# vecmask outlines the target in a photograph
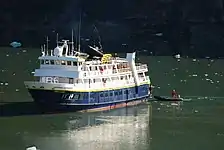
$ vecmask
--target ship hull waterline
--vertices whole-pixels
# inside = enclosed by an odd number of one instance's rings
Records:
[[[146,84],[145,85],[137,86],[129,88],[125,88],[113,90],[93,92],[81,92],[63,91],[59,91],[39,89],[28,89],[35,103],[40,107],[46,110],[53,111],[69,111],[78,112],[76,111],[83,112],[91,112],[104,111],[119,108],[131,106],[146,102],[148,99],[150,94],[149,91],[149,86],[150,85]]]

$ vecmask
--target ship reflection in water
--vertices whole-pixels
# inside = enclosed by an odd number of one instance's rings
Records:
[[[59,137],[47,139],[43,138],[37,142],[42,147],[37,147],[40,149],[53,149],[59,149],[63,148],[65,150],[119,150],[126,149],[130,150],[149,149],[150,145],[150,131],[151,105],[139,105],[141,106],[134,107],[124,108],[107,112],[95,114],[84,114],[80,115],[82,119],[71,119],[66,122],[67,132]]]
[[[132,110],[132,115],[131,113],[126,116],[119,116],[113,115],[109,116],[100,116],[96,117],[94,121],[102,122],[102,124],[96,125],[91,126],[91,116],[88,116],[89,121],[89,125],[79,130],[71,130],[68,135],[68,139],[71,140],[71,144],[73,144],[75,150],[76,149],[84,150],[88,149],[95,150],[103,149],[101,150],[118,149],[127,149],[131,150],[140,148],[137,148],[139,144],[142,146],[148,144],[149,140],[149,112],[150,112],[148,108],[144,108],[138,112],[133,112],[139,110]],[[131,109],[136,109],[135,107]]]

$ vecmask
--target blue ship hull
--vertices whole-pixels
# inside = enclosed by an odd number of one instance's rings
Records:
[[[143,85],[126,88],[112,90],[102,91],[79,92],[75,91],[76,92],[70,91],[55,91],[51,90],[35,89],[29,89],[29,91],[35,102],[44,108],[51,109],[63,110],[72,111],[97,111],[108,110],[116,108],[124,107],[132,105],[135,105],[142,102],[149,97],[149,84],[145,84]]]

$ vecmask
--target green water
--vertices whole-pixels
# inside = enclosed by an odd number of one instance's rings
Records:
[[[106,150],[121,150],[125,149],[136,150],[180,150],[224,150],[224,121],[223,117],[224,109],[223,77],[224,71],[223,66],[224,60],[216,60],[200,59],[195,61],[191,58],[187,59],[181,59],[179,62],[171,57],[152,57],[140,56],[140,60],[148,64],[151,78],[155,87],[154,92],[155,95],[170,95],[170,91],[175,88],[182,96],[192,101],[178,103],[164,102],[152,102],[151,104],[119,109],[107,112],[89,113],[44,114],[36,113],[32,115],[26,111],[31,112],[35,109],[31,103],[23,103],[33,101],[22,84],[24,80],[32,80],[32,72],[34,68],[38,67],[38,62],[36,59],[39,54],[39,50],[29,50],[25,52],[18,50],[7,48],[1,49],[0,81],[5,81],[1,88],[1,95],[0,138],[0,150],[23,150],[29,146],[34,145],[41,150],[85,150],[89,149]],[[7,106],[2,103],[11,102]],[[5,85],[6,81],[9,85]]]

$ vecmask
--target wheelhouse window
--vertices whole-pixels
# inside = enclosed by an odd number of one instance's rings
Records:
[[[45,64],[49,65],[49,60],[45,60]]]
[[[77,66],[77,62],[73,61],[73,66]]]
[[[50,64],[53,65],[54,65],[54,60],[50,60]]]
[[[71,66],[71,61],[67,61],[67,65]]]
[[[56,65],[60,65],[60,60],[56,60],[55,63]]]
[[[66,62],[62,60],[61,63],[61,65],[66,65]]]

